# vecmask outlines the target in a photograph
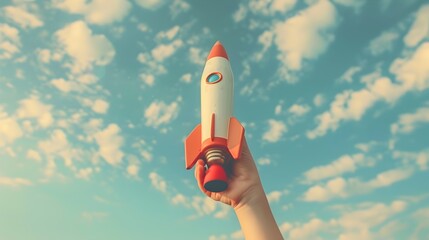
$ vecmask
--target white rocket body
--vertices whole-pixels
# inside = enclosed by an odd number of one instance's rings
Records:
[[[201,140],[202,142],[211,137],[211,124],[213,112],[215,117],[215,128],[214,137],[228,139],[228,129],[231,116],[232,118],[233,108],[233,76],[229,61],[222,57],[213,57],[207,61],[201,79],[201,121],[202,129]],[[207,80],[210,74],[215,74],[219,73],[222,78],[218,83],[209,83]]]

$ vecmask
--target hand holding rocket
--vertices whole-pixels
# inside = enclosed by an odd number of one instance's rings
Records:
[[[226,51],[219,41],[214,44],[207,59],[201,78],[201,124],[197,125],[185,141],[185,155],[186,169],[191,169],[195,164],[198,159],[203,159],[208,167],[204,180],[204,188],[209,191],[214,192],[221,192],[227,189],[228,185],[227,181],[228,177],[225,170],[225,167],[229,161],[237,160],[240,156],[244,134],[244,129],[238,120],[233,117],[233,76],[228,57]]]

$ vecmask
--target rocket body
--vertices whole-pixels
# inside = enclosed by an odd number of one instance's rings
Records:
[[[191,133],[185,141],[185,160],[187,169],[191,169],[198,159],[203,159],[208,167],[204,181],[204,186],[208,191],[217,192],[226,190],[227,186],[227,176],[224,169],[230,161],[239,159],[244,136],[244,129],[238,120],[233,117],[233,76],[228,57],[224,48],[220,42],[216,42],[209,54],[201,78],[201,123]]]

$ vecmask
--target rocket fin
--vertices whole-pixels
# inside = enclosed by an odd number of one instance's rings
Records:
[[[185,144],[185,158],[186,169],[191,169],[194,165],[198,159],[201,151],[201,124],[198,124],[187,138],[186,137]]]
[[[229,126],[228,138],[227,143],[228,149],[232,157],[237,160],[240,156],[243,141],[244,135],[244,128],[241,124],[235,117],[231,117],[230,119]]]

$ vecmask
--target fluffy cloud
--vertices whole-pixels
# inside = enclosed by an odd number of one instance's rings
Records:
[[[317,107],[318,107],[322,106],[325,102],[326,100],[324,95],[322,94],[318,94],[314,97],[313,102],[313,104]]]
[[[0,59],[9,59],[13,57],[16,53],[20,52],[20,47],[21,45],[19,33],[18,29],[17,29],[6,24],[0,23]]]
[[[427,20],[429,13],[429,4],[426,4],[421,7],[418,11],[416,15],[415,20],[413,24],[408,32],[404,38],[404,43],[409,47],[413,47],[420,43],[424,38],[429,38],[429,23]]]
[[[109,124],[105,129],[98,132],[94,135],[96,141],[99,147],[99,154],[104,158],[106,162],[112,165],[116,165],[121,163],[124,153],[120,150],[123,143],[123,138],[120,134],[121,129],[115,124]]]
[[[93,104],[92,109],[95,112],[101,114],[106,114],[109,108],[109,103],[102,99],[96,99]]]
[[[180,29],[181,28],[177,25],[165,31],[162,31],[156,34],[156,39],[159,40],[172,40],[178,33]]]
[[[12,178],[1,176],[0,177],[0,186],[7,186],[12,187],[27,186],[32,185],[32,182],[26,179],[20,178]]]
[[[240,4],[238,9],[233,15],[233,19],[235,22],[239,22],[243,20],[246,16],[249,11],[255,15],[266,16],[271,16],[277,13],[285,13],[289,11],[294,8],[294,7],[298,0],[266,0],[262,1],[258,0],[249,0],[246,5]]]
[[[32,14],[21,8],[16,7],[12,6],[8,6],[3,8],[4,13],[6,18],[10,19],[11,20],[19,25],[24,29],[29,28],[35,28],[43,26],[43,21],[41,21],[38,17],[33,14]]]
[[[117,21],[121,21],[128,13],[132,5],[126,0],[110,0],[108,4],[102,0],[94,0],[90,1],[82,0],[58,0],[54,2],[54,6],[65,11],[69,13],[78,14],[84,15],[86,21],[93,24],[103,25],[112,23]]]
[[[278,191],[273,191],[271,192],[267,194],[266,194],[268,202],[270,203],[279,202],[280,198],[284,195],[284,192]]]
[[[352,83],[353,81],[353,75],[354,75],[361,70],[361,67],[357,66],[353,66],[346,70],[346,71],[340,78],[340,82],[345,82]]]
[[[283,135],[287,130],[287,128],[285,124],[281,121],[278,121],[273,119],[269,119],[268,122],[269,127],[267,131],[263,134],[262,139],[273,143],[279,141]]]
[[[359,13],[361,9],[367,0],[334,0],[334,2],[340,5],[347,7],[353,8],[355,12],[355,13]]]
[[[393,48],[393,44],[395,40],[399,38],[399,33],[395,31],[386,31],[382,33],[377,37],[371,41],[368,48],[370,53],[374,56],[376,56],[381,54],[385,52],[391,51]]]
[[[47,140],[43,140],[39,141],[38,145],[41,152],[45,154],[45,155],[50,161],[54,161],[57,158],[63,159],[64,165],[68,167],[73,168],[73,158],[76,158],[78,156],[76,151],[70,145],[67,136],[65,132],[59,129],[55,129]],[[47,176],[51,176],[49,173]],[[49,172],[52,173],[54,172]]]
[[[274,41],[279,51],[278,59],[284,64],[285,71],[289,70],[296,71],[301,70],[303,61],[315,59],[325,52],[328,47],[334,39],[333,31],[336,27],[337,23],[337,15],[335,7],[330,1],[320,0],[293,17],[289,18],[283,22],[280,22],[275,25],[274,30],[275,36]]]
[[[37,119],[39,126],[43,128],[46,128],[52,125],[53,121],[54,121],[51,112],[52,106],[50,105],[45,104],[39,101],[40,100],[36,97],[32,96],[30,98],[24,99],[20,101],[20,106],[16,113],[18,118],[32,118]]]
[[[55,33],[55,35],[60,45],[65,49],[63,49],[73,60],[73,65],[67,65],[75,74],[91,68],[95,65],[103,66],[109,64],[115,55],[115,50],[109,40],[103,35],[94,35],[89,27],[82,21],[76,21],[66,26]]]
[[[371,108],[377,101],[384,101],[389,103],[393,103],[407,92],[412,91],[422,91],[429,88],[429,42],[424,42],[415,51],[402,58],[395,59],[390,67],[390,72],[393,73],[398,81],[398,83],[392,82],[389,78],[383,77],[376,78],[376,77],[364,81],[367,87],[355,91],[351,90],[347,90],[341,93],[337,94],[333,102],[331,103],[330,110],[315,117],[319,125],[314,129],[307,132],[307,137],[311,139],[325,135],[330,130],[335,131],[339,126],[340,122],[353,120],[356,121],[360,120],[367,110]]]
[[[5,145],[13,143],[16,139],[20,138],[23,134],[23,132],[20,126],[17,121],[13,118],[9,117],[5,114],[2,114],[1,109],[0,107],[0,147],[4,147]]]
[[[378,174],[376,177],[368,181],[364,182],[356,178],[345,179],[341,177],[334,178],[323,185],[317,185],[310,188],[305,192],[303,197],[304,201],[313,202],[324,202],[334,198],[346,198],[353,195],[362,194],[367,193],[379,188],[390,186],[396,182],[409,178],[412,174],[414,170],[407,168],[403,169],[396,169],[388,170]]]
[[[173,43],[167,44],[161,44],[155,47],[151,52],[152,56],[156,61],[161,62],[170,57],[176,52],[178,48],[179,48],[183,45],[183,41],[178,39],[177,39],[172,42]]]
[[[395,123],[391,125],[391,132],[392,134],[403,133],[410,133],[420,124],[429,122],[429,107],[422,107],[418,109],[417,108],[416,112],[412,113],[403,114],[399,116],[399,120]]]
[[[166,193],[167,189],[167,184],[163,177],[159,175],[159,174],[155,172],[151,172],[149,175],[149,178],[153,187],[157,190],[161,192]]]
[[[167,124],[174,120],[178,115],[179,109],[179,103],[181,102],[181,98],[180,97],[175,101],[174,101],[169,104],[164,103],[166,102],[160,101],[155,101],[151,103],[144,113],[144,117],[146,118],[146,126],[150,126],[156,128],[160,126],[161,125]]]
[[[363,154],[357,154],[353,155],[344,155],[340,157],[334,161],[326,165],[314,167],[304,173],[304,182],[313,182],[322,180],[328,178],[337,177],[349,172],[354,172],[359,166],[366,165],[372,165],[372,160],[366,159]]]
[[[307,105],[294,104],[287,110],[291,113],[297,116],[302,116],[309,112],[311,108]]]

